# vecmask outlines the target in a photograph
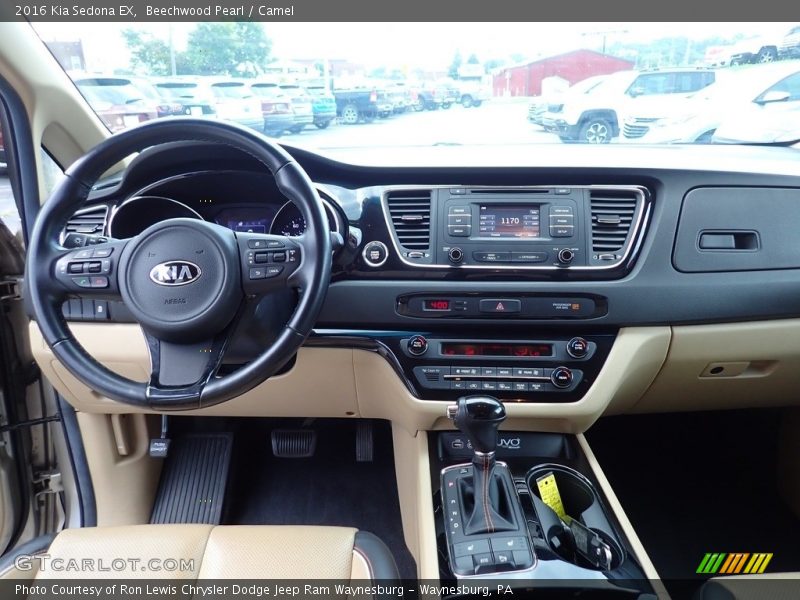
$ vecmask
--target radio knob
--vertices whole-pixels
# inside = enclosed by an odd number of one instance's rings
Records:
[[[550,379],[553,385],[558,388],[562,389],[567,388],[572,384],[573,378],[573,373],[568,367],[560,366],[553,369]]]
[[[408,340],[407,345],[407,349],[409,353],[415,356],[419,356],[424,355],[428,348],[428,343],[425,337],[419,335],[415,335]]]
[[[448,257],[450,261],[455,264],[460,263],[463,259],[463,252],[461,248],[457,247],[452,247],[448,253]]]
[[[568,354],[573,358],[579,359],[583,358],[588,354],[589,344],[583,337],[574,337],[568,341],[566,348]]]
[[[568,265],[573,261],[574,257],[574,252],[568,248],[562,248],[558,253],[557,257],[559,262],[564,265]]]

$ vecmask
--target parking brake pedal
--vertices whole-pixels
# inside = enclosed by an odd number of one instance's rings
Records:
[[[374,446],[373,439],[373,426],[371,421],[358,421],[356,433],[356,458],[357,462],[373,462],[373,450]]]
[[[159,486],[150,521],[155,524],[178,523],[220,524],[225,493],[232,453],[233,433],[216,433],[214,434],[187,434],[173,440],[163,467]]]
[[[161,433],[160,438],[154,438],[150,440],[149,449],[149,456],[156,458],[165,458],[168,456],[168,452],[171,440],[167,437],[168,429],[168,415],[162,415],[161,426]]]
[[[300,430],[273,430],[271,434],[272,448],[275,457],[284,458],[305,458],[314,456],[316,445],[316,431],[307,429]]]

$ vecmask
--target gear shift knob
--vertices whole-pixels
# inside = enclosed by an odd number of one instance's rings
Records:
[[[459,398],[456,405],[449,406],[447,414],[454,422],[457,428],[468,437],[474,451],[485,454],[494,453],[498,438],[497,430],[499,426],[506,418],[505,406],[496,398],[489,396],[468,396]]]

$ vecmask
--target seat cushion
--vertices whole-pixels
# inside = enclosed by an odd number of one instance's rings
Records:
[[[46,562],[33,561],[39,568],[21,572],[17,568],[0,576],[45,579],[128,578],[167,579],[310,579],[351,580],[397,579],[398,572],[390,552],[383,542],[372,534],[344,527],[290,526],[220,526],[179,524],[175,525],[141,525],[114,527],[67,529],[58,534],[44,554]]]

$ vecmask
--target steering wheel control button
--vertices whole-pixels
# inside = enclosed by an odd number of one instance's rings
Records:
[[[87,272],[90,273],[100,273],[102,270],[102,264],[99,262],[89,262],[88,265]]]
[[[268,262],[269,257],[268,253],[264,252],[257,252],[254,256],[254,262],[258,264]]]
[[[93,254],[93,250],[82,250],[73,254],[72,256],[74,259],[81,260],[92,258]]]
[[[572,358],[580,359],[587,356],[589,348],[588,342],[584,338],[578,337],[574,337],[567,342],[567,352]]]
[[[481,313],[499,314],[514,313],[521,313],[521,301],[518,299],[481,299],[479,303],[479,309]]]
[[[248,248],[253,249],[267,249],[267,240],[251,239],[247,241]]]
[[[77,262],[79,263],[69,263],[68,268],[68,272],[71,274],[79,274],[83,273],[84,267],[84,263]]]
[[[260,279],[265,279],[265,268],[249,268],[249,279],[253,280]]]
[[[113,252],[113,248],[100,248],[92,251],[92,258],[106,258],[111,256]]]
[[[282,273],[284,267],[280,266],[268,266],[265,270],[265,278],[272,278],[276,277]]]
[[[407,349],[409,353],[415,356],[419,356],[423,355],[427,352],[428,348],[428,342],[425,337],[419,335],[415,335],[408,340],[407,345]]]
[[[267,248],[273,249],[278,248],[283,248],[285,247],[284,243],[277,240],[267,240]]]
[[[272,256],[272,261],[277,263],[278,262],[285,262],[286,260],[286,252],[274,252]]]
[[[363,250],[362,255],[365,261],[369,266],[377,268],[383,265],[388,258],[388,249],[385,244],[379,241],[373,241],[366,244]]]
[[[562,389],[568,388],[573,383],[573,373],[568,367],[561,366],[554,369],[553,370],[550,377],[552,384],[556,387]]]
[[[84,288],[90,288],[92,287],[90,278],[86,276],[81,277],[73,277],[72,279],[73,283],[79,287]]]
[[[90,278],[91,288],[107,288],[109,285],[109,281],[107,277],[103,276],[95,276]]]

